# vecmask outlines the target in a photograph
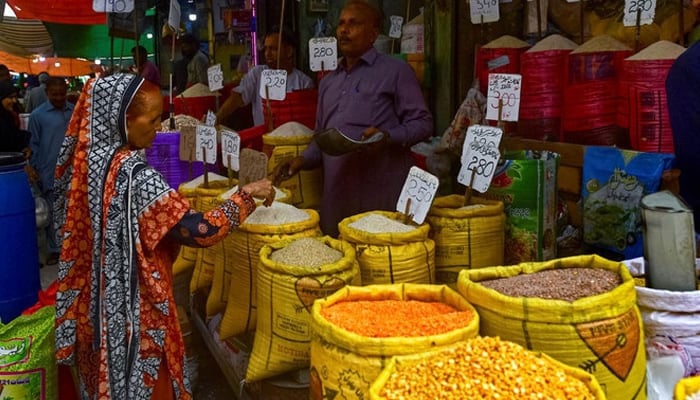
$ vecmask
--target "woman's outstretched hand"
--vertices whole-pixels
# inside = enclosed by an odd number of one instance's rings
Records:
[[[258,181],[249,183],[242,187],[241,189],[252,196],[259,199],[263,199],[263,205],[267,207],[271,205],[274,200],[275,196],[275,190],[272,183],[269,179],[263,179]]]

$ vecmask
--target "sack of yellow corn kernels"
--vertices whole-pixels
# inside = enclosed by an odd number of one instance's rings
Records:
[[[457,289],[479,312],[481,322],[480,335],[495,336],[520,344],[530,350],[541,351],[568,365],[581,368],[594,374],[608,398],[617,400],[646,399],[646,355],[641,316],[637,306],[634,280],[623,263],[610,261],[597,255],[587,255],[540,262],[524,263],[507,267],[492,267],[460,272]]]
[[[268,173],[272,173],[278,165],[301,154],[311,142],[313,137],[313,131],[301,124],[292,121],[284,124],[262,137],[263,143],[263,149],[269,157],[268,166]],[[287,180],[281,182],[279,186],[291,192],[291,199],[289,203],[301,208],[316,208],[320,206],[322,190],[322,167],[308,170],[303,170]]]
[[[435,257],[437,282],[447,284],[456,287],[457,278],[459,273],[462,269],[480,268],[488,266],[502,265],[504,261],[505,217],[503,202],[476,197],[472,198],[469,206],[464,205],[464,195],[451,195],[436,198],[433,203],[426,219],[431,228],[430,236],[435,241],[436,251]]]
[[[504,399],[525,398],[602,400],[606,398],[597,380],[590,373],[566,365],[540,352],[529,351],[517,344],[494,337],[476,337],[439,349],[413,355],[393,357],[370,388],[370,400],[402,399],[433,400],[439,391],[441,399]]]
[[[173,274],[176,275],[184,271],[191,269],[195,265],[197,250],[199,249],[186,246],[181,246],[180,252],[173,264]],[[178,190],[179,193],[189,201],[191,208],[198,209],[197,196],[198,190],[204,183],[204,174],[194,179],[179,185]],[[225,177],[211,172],[207,174],[208,182],[223,181],[228,179]]]
[[[397,212],[379,211],[373,211],[359,214],[344,219],[338,224],[340,240],[348,242],[355,248],[356,256],[360,266],[362,285],[397,283],[422,283],[427,284],[435,282],[435,242],[428,238],[430,228],[427,223],[419,226],[404,223],[402,214]]]
[[[257,281],[257,270],[259,262],[259,252],[264,245],[295,238],[320,236],[319,216],[316,211],[307,209],[301,210],[287,204],[274,202],[271,207],[259,207],[247,218],[245,222],[220,242],[221,250],[217,252],[215,262],[220,275],[215,278],[206,305],[206,313],[208,317],[224,312],[219,329],[220,336],[222,340],[254,330],[256,325]]]
[[[257,320],[253,347],[246,373],[246,382],[256,381],[309,366],[310,328],[310,313],[314,300],[326,297],[347,285],[359,283],[359,267],[355,258],[355,252],[351,245],[329,237],[293,239],[263,246],[260,252],[260,263],[258,267],[257,292]]]
[[[700,399],[700,376],[691,376],[693,377],[684,378],[678,381],[675,387],[674,400],[693,400]]]
[[[479,329],[479,317],[473,306],[455,291],[444,285],[394,284],[395,285],[346,286],[327,298],[316,300],[312,308],[310,359],[310,399],[342,398],[346,400],[368,399],[369,387],[379,374],[390,356],[412,354],[448,345],[476,336]]]

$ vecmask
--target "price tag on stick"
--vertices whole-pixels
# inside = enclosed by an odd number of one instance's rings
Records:
[[[653,24],[654,20],[657,0],[625,0],[623,23],[624,26],[629,27],[637,26],[639,17],[639,25]]]
[[[179,160],[192,162],[194,153],[196,136],[196,131],[192,129],[188,128],[184,128],[180,131],[179,150]]]
[[[391,17],[390,15],[390,24],[391,22],[390,30],[388,35],[389,37],[397,39],[401,37],[402,33],[403,17],[401,16],[392,15]]]
[[[499,0],[469,0],[470,10],[470,17],[472,24],[480,24],[494,22],[498,21],[500,19],[499,8]]]
[[[458,182],[478,191],[483,194],[488,190],[500,157],[499,146],[503,133],[500,128],[480,125],[473,125],[468,128],[463,148],[461,160],[462,166],[458,175]]]
[[[205,125],[214,127],[216,123],[216,114],[214,113],[210,110],[208,110],[206,116],[205,121]]]
[[[239,187],[241,187],[248,183],[256,181],[265,178],[267,175],[267,170],[268,158],[265,153],[250,149],[245,148],[240,151],[240,162],[239,183]]]
[[[418,224],[423,223],[431,206],[438,188],[439,182],[437,177],[415,166],[410,169],[396,206],[396,210],[407,215],[412,215],[412,220]]]
[[[236,132],[225,129],[221,131],[221,147],[222,159],[226,161],[226,167],[235,171],[240,171],[240,137]]]
[[[279,100],[283,100],[286,98],[287,70],[270,69],[262,70],[260,82],[259,94],[262,99]]]
[[[197,125],[196,131],[195,154],[196,160],[208,163],[209,164],[215,164],[217,160],[217,133],[216,128],[199,124],[201,125]]]
[[[224,81],[223,73],[221,68],[221,64],[217,64],[212,66],[207,69],[208,81],[209,90],[213,92],[218,90],[223,89],[223,79]]]
[[[522,76],[518,74],[507,74],[489,73],[487,100],[487,112],[486,119],[490,120],[509,121],[518,121]]]
[[[313,38],[309,40],[310,69],[315,72],[322,71],[331,71],[337,68],[338,53],[337,50],[337,40],[333,37],[326,37],[322,38]]]

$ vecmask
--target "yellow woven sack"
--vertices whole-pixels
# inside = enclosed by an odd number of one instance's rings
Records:
[[[271,252],[284,248],[294,240],[288,240],[265,246],[261,249],[257,285],[257,320],[254,343],[246,373],[246,381],[256,381],[284,373],[309,367],[310,359],[309,355],[310,339],[310,311],[314,300],[329,296],[339,289],[359,279],[359,269],[352,246],[330,237],[325,237],[317,239],[332,248],[343,253],[343,258],[334,263],[315,268],[292,266],[278,263],[270,259]]]
[[[696,395],[700,392],[700,376],[693,376],[679,380],[675,387],[674,396],[674,400],[686,400],[687,396]]]
[[[347,400],[367,399],[369,395],[369,388],[392,356],[413,354],[448,345],[477,336],[479,328],[479,317],[473,306],[455,291],[444,285],[404,284],[392,285],[346,286],[327,298],[316,300],[312,308],[312,334],[310,350],[310,399],[340,398]],[[321,310],[339,302],[356,301],[362,300],[413,300],[445,303],[459,310],[472,310],[473,317],[467,326],[443,334],[419,337],[370,338],[350,332],[331,323],[322,316]]]
[[[373,233],[357,229],[351,226],[352,223],[372,214],[379,215],[395,220],[401,221],[403,215],[397,212],[379,211],[373,211],[359,214],[343,219],[339,224],[340,238],[354,246],[360,267],[362,284],[417,283],[429,284],[435,282],[435,242],[428,238],[430,228],[426,223],[409,232]]]
[[[608,397],[615,400],[646,399],[646,357],[641,316],[636,304],[636,292],[633,279],[624,263],[610,261],[597,255],[589,255],[557,259],[544,262],[529,262],[507,267],[495,267],[462,271],[459,276],[458,291],[476,307],[481,319],[480,335],[495,336],[520,344],[530,350],[541,351],[566,364],[586,370],[595,376]],[[562,300],[506,296],[479,283],[483,281],[562,268],[589,268],[604,269],[618,273],[622,280],[621,284],[608,292],[593,296],[584,297],[572,302]]]
[[[303,170],[291,178],[280,183],[279,187],[290,190],[292,199],[288,202],[300,208],[317,208],[320,206],[322,191],[322,167],[309,170]],[[272,173],[279,164],[298,156],[307,148],[313,137],[308,135],[292,136],[272,136],[268,135],[263,135],[263,143],[265,147],[271,148],[268,164],[268,173]]]
[[[214,256],[216,248],[219,244],[206,248],[197,248],[193,275],[190,284],[190,292],[193,293],[200,289],[208,289],[212,284],[214,265]],[[208,187],[201,186],[196,189],[197,205],[197,211],[206,212],[220,205],[224,201],[219,198],[219,195],[229,190],[228,184],[228,180],[218,180],[214,181],[210,181]]]
[[[216,277],[206,307],[207,316],[212,316],[220,312],[224,313],[219,329],[220,337],[224,340],[234,336],[253,331],[256,325],[257,293],[257,269],[259,261],[259,252],[264,245],[295,238],[321,236],[319,225],[319,216],[316,211],[307,209],[308,219],[303,221],[280,225],[266,225],[244,224],[222,241],[222,251],[217,254],[216,265],[224,267],[216,269],[222,273]],[[212,296],[215,292],[219,297]]]
[[[431,236],[436,246],[436,281],[456,287],[458,274],[463,269],[480,268],[489,266],[502,265],[504,260],[505,223],[506,219],[503,203],[497,200],[489,200],[477,197],[471,198],[471,204],[477,207],[464,208],[464,195],[449,195],[436,198],[433,203],[426,219],[431,228]]]
[[[410,367],[430,359],[434,357],[438,359],[447,357],[450,351],[455,348],[460,346],[464,346],[467,342],[475,340],[481,340],[484,338],[475,338],[464,341],[438,349],[411,355],[399,356],[394,356],[373,383],[370,388],[370,400],[389,400],[381,394],[382,390],[393,374],[398,368],[405,367]],[[595,400],[606,400],[605,395],[595,377],[592,375],[578,368],[573,368],[562,363],[541,352],[536,352],[536,356],[545,360],[549,363],[554,364],[556,368],[562,370],[566,375],[582,382],[589,390]],[[419,382],[422,380],[423,376],[418,376],[414,378]],[[469,376],[469,371],[462,371],[462,374]],[[430,375],[430,370],[426,370],[424,375]],[[522,386],[527,387],[526,383]],[[523,375],[528,374],[525,371]]]

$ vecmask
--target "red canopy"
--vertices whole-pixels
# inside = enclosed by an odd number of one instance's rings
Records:
[[[71,58],[49,57],[42,61],[33,62],[31,57],[16,56],[6,52],[0,51],[0,62],[4,64],[11,70],[20,73],[24,72],[35,75],[43,71],[47,72],[53,76],[65,76],[69,77],[83,75],[88,75],[93,72],[94,64],[90,61],[86,61]],[[57,61],[59,64],[58,68],[56,65]]]
[[[106,13],[100,13],[94,12],[92,7],[93,0],[6,0],[19,19],[34,19],[41,20],[45,22],[51,22],[67,24],[106,24]]]

